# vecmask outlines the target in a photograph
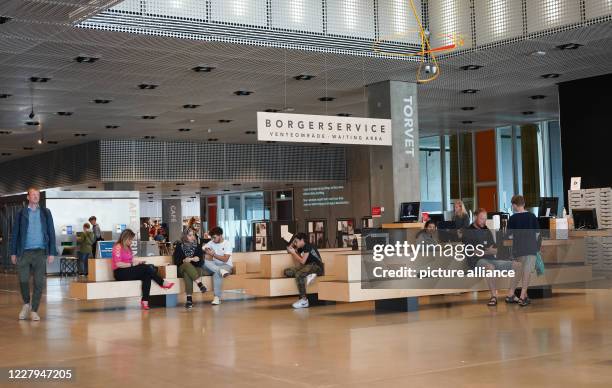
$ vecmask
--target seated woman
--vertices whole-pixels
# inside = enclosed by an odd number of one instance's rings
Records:
[[[437,229],[436,223],[432,220],[428,220],[425,224],[423,229],[416,234],[416,240],[417,244],[422,243],[425,245],[437,244],[438,242],[435,236],[435,233]]]
[[[112,250],[112,268],[115,279],[119,281],[136,280],[141,280],[142,284],[141,286],[142,293],[141,306],[143,310],[149,310],[149,299],[151,284],[151,280],[155,281],[161,288],[169,289],[173,287],[174,283],[163,280],[157,273],[155,267],[148,265],[143,261],[134,261],[131,248],[132,242],[135,237],[135,233],[129,229],[125,229],[120,235]]]
[[[183,277],[185,285],[186,301],[185,308],[190,309],[193,307],[192,297],[193,289],[193,282],[204,276],[205,272],[203,265],[203,261],[204,253],[201,246],[198,242],[194,230],[190,228],[186,228],[182,234],[181,241],[177,243],[174,250],[173,259],[174,263],[177,267],[179,276]],[[203,294],[207,289],[200,280],[196,283]]]

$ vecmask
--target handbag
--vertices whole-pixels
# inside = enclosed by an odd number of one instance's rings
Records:
[[[537,275],[540,276],[544,275],[545,269],[543,260],[540,252],[537,252],[536,257],[535,267]]]

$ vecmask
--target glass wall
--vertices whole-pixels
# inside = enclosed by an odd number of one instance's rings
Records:
[[[448,136],[434,136],[430,137],[425,137],[420,139],[420,176],[421,198],[421,210],[427,212],[441,212],[450,208],[450,183],[448,178],[450,175],[450,152]],[[444,149],[444,154],[441,150]]]
[[[232,242],[235,251],[247,251],[250,247],[252,243],[252,222],[260,220],[270,219],[270,212],[269,207],[264,206],[264,191],[255,192],[237,193],[217,196],[217,224],[223,228],[225,239]]]

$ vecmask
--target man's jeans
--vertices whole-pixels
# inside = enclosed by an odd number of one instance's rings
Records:
[[[78,254],[80,271],[82,274],[87,275],[88,273],[88,260],[91,255],[91,253],[85,253],[79,252]]]
[[[32,250],[25,250],[22,256],[18,258],[17,265],[18,276],[22,297],[24,304],[30,303],[30,286],[29,281],[31,274],[33,274],[34,282],[34,288],[31,300],[31,305],[32,311],[37,312],[39,307],[46,278],[46,259],[47,257],[44,249],[36,249]]]
[[[222,285],[223,279],[220,273],[220,269],[224,269],[231,273],[233,267],[226,264],[217,264],[210,260],[204,260],[204,265],[205,275],[213,275],[213,285],[214,295],[221,298],[222,292]]]

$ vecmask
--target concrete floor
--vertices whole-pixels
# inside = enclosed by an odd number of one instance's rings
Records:
[[[18,321],[17,316],[21,305],[15,275],[0,275],[0,367],[40,367],[73,368],[77,379],[72,382],[47,383],[52,386],[117,387],[319,387],[349,386],[354,387],[521,387],[608,387],[612,386],[612,290],[559,290],[552,299],[537,300],[527,308],[501,304],[496,308],[485,307],[487,294],[468,294],[425,299],[419,312],[374,314],[373,303],[340,304],[295,311],[288,307],[294,298],[283,298],[231,301],[215,307],[200,300],[191,312],[181,307],[140,312],[137,298],[92,302],[75,301],[68,298],[68,279],[49,278],[40,322]],[[0,386],[33,386],[29,384],[8,384],[5,379]]]

